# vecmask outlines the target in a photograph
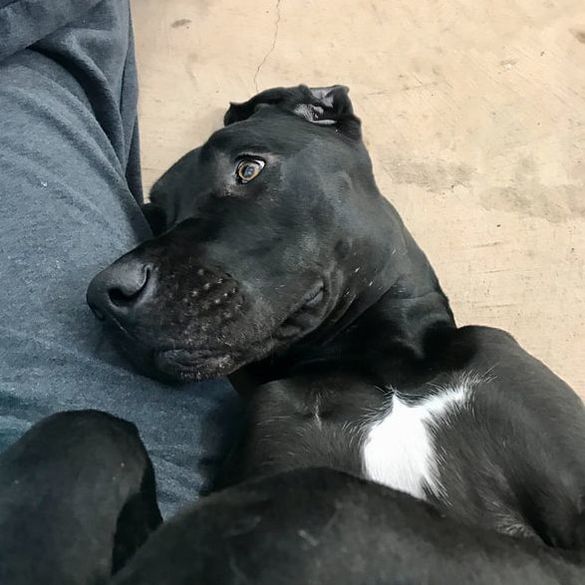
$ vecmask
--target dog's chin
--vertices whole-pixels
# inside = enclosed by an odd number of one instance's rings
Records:
[[[238,349],[232,345],[215,347],[199,347],[177,346],[169,348],[168,340],[164,340],[162,348],[156,344],[148,346],[120,330],[116,330],[114,340],[118,349],[139,373],[166,384],[182,384],[224,377],[229,375],[249,364],[263,359],[272,353],[284,350],[303,333],[298,324],[287,321],[263,338]],[[208,339],[201,339],[203,344]]]
[[[155,352],[154,357],[154,368],[165,378],[184,383],[194,381],[199,381],[227,376],[246,364],[245,361],[227,353],[219,351],[178,349]]]
[[[206,380],[228,376],[250,363],[262,360],[272,354],[284,351],[305,335],[307,323],[300,323],[297,314],[294,318],[287,319],[274,330],[255,342],[251,342],[245,347],[237,348],[232,345],[223,347],[205,348],[195,348],[189,347],[153,350],[146,368],[140,366],[139,362],[134,358],[134,365],[150,376],[160,380],[183,383]]]

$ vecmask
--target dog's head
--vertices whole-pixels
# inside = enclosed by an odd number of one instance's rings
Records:
[[[91,282],[87,300],[97,314],[114,324],[123,346],[134,361],[169,378],[188,380],[225,375],[276,352],[283,352],[312,333],[333,327],[364,292],[381,291],[378,280],[388,241],[388,212],[375,185],[369,157],[362,142],[359,119],[354,115],[347,88],[341,86],[313,89],[303,86],[266,90],[245,103],[231,105],[225,116],[225,127],[213,134],[205,144],[183,156],[154,186],[147,210],[156,236],[114,263]]]

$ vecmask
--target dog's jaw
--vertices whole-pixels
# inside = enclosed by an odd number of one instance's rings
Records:
[[[154,350],[153,355],[153,363],[155,370],[161,372],[163,377],[181,382],[198,381],[230,375],[251,363],[263,360],[274,354],[281,354],[300,341],[305,335],[318,328],[331,312],[336,308],[338,294],[333,294],[338,288],[332,279],[319,279],[291,309],[287,317],[264,332],[261,338],[243,348],[234,343],[214,344],[204,348],[188,346]]]

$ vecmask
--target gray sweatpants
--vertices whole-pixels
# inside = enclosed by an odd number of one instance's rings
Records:
[[[161,507],[168,514],[203,490],[226,443],[225,430],[237,414],[237,399],[227,382],[208,382],[179,389],[167,387],[135,374],[115,353],[85,304],[85,289],[93,274],[149,236],[149,229],[139,209],[141,194],[136,117],[137,85],[128,2],[124,0],[0,0],[0,451],[19,437],[32,423],[55,411],[96,407],[136,423],[156,467]]]

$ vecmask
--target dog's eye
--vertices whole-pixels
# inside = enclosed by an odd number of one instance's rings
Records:
[[[265,161],[258,159],[247,159],[239,162],[236,168],[236,174],[240,183],[248,183],[257,177],[263,169],[265,165]]]

